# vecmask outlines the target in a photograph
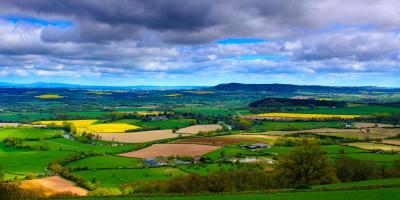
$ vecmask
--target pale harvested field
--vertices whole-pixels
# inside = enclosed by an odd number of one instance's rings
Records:
[[[244,137],[259,138],[271,140],[275,140],[279,138],[280,136],[269,135],[260,133],[241,133],[243,134],[233,135],[228,136],[231,137]]]
[[[196,144],[155,144],[151,146],[146,148],[131,152],[120,154],[119,153],[120,156],[140,158],[166,157],[173,156],[200,156],[215,150],[219,148],[218,146],[200,145]]]
[[[367,135],[371,135],[375,138],[383,138],[396,136],[400,135],[400,128],[368,128],[369,132],[367,132],[367,129],[361,129],[362,132],[367,133],[369,134]]]
[[[58,176],[53,176],[45,178],[30,180],[22,182],[22,187],[39,188],[44,192],[45,196],[49,196],[54,195],[58,193],[66,193],[68,192],[78,196],[86,196],[88,192],[84,189],[76,186],[73,182],[69,181]]]
[[[400,140],[383,140],[382,143],[392,145],[396,145],[400,146]]]
[[[376,150],[391,151],[395,151],[399,152],[400,151],[400,147],[398,146],[382,144],[371,143],[361,142],[357,142],[355,143],[350,143],[347,145],[351,146],[367,150]]]
[[[127,143],[139,143],[155,141],[164,139],[175,138],[179,136],[179,134],[176,134],[171,131],[173,130],[154,130],[150,131],[131,132],[125,133],[97,133],[101,138],[101,140],[110,141],[122,142]]]
[[[235,135],[231,135],[227,137],[240,138],[245,138],[249,139],[251,138],[259,140],[260,142],[264,142],[273,143],[282,136],[267,135],[261,134],[247,133],[243,133],[241,134]]]
[[[0,123],[0,127],[17,127],[22,124],[18,123]]]
[[[239,134],[237,135],[218,136],[212,137],[190,138],[177,140],[172,142],[172,143],[185,144],[197,144],[210,145],[221,146],[238,143],[250,142],[254,143],[263,142],[272,143],[281,136],[262,135],[250,134]]]
[[[197,134],[201,132],[208,132],[215,131],[219,129],[222,129],[222,126],[217,124],[211,124],[207,125],[195,125],[184,128],[178,130],[177,133],[186,134]]]
[[[379,124],[371,123],[354,123],[354,127],[359,128],[381,128],[394,127],[393,125],[389,124],[383,124],[377,123]]]
[[[291,134],[298,133],[362,133],[357,129],[346,129],[328,128],[321,128],[317,129],[313,129],[296,131],[270,131],[265,133],[269,135],[274,135],[278,136]]]
[[[368,128],[369,132],[368,132],[366,128],[360,129],[347,129],[327,128],[322,128],[318,129],[314,129],[297,131],[269,131],[264,134],[279,136],[287,135],[297,133],[311,133],[325,135],[329,135],[341,137],[358,138],[365,138],[382,139],[399,135],[400,133],[400,129],[398,128]]]
[[[261,142],[266,142],[267,140],[266,138],[256,137],[249,136],[249,137],[242,135],[231,135],[227,136],[222,136],[208,137],[194,138],[182,139],[174,141],[171,143],[184,144],[199,144],[208,145],[221,146],[238,143],[250,142],[254,143]],[[276,137],[274,136],[268,136],[271,137]]]

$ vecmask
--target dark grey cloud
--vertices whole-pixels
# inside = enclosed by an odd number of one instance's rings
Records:
[[[149,76],[202,75],[217,74],[229,77],[242,74],[254,76],[287,74],[374,73],[400,74],[400,40],[398,28],[400,24],[400,2],[394,0],[256,0],[86,0],[1,0],[0,5],[0,77],[12,74],[23,76],[34,74],[41,76]],[[36,18],[43,20],[64,20],[72,22],[72,26],[61,27],[24,22],[10,23],[6,16],[22,16]],[[242,44],[218,44],[213,41],[227,38],[259,38],[268,42]],[[241,59],[242,56],[255,56],[254,59]],[[77,75],[76,71],[82,72]]]
[[[97,42],[137,38],[143,30],[150,30],[155,32],[167,42],[178,43],[203,43],[229,36],[238,36],[242,34],[263,31],[262,35],[279,35],[285,30],[278,30],[290,25],[303,26],[308,23],[302,20],[309,1],[289,0],[285,1],[275,0],[266,1],[214,0],[190,1],[174,0],[148,0],[144,1],[134,0],[88,0],[84,1],[72,0],[61,0],[57,1],[47,0],[6,0],[0,2],[3,14],[20,15],[30,15],[40,17],[62,17],[76,22],[76,27],[62,31],[55,29],[44,30],[43,39],[47,41],[84,41]]]

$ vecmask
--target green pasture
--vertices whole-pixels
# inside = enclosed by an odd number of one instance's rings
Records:
[[[154,110],[154,108],[140,107],[118,107],[114,109],[116,110],[114,111],[123,112],[135,112],[150,111]]]
[[[113,154],[125,152],[133,149],[133,145],[127,145],[113,146],[105,144],[89,144],[78,142],[79,141],[70,140],[63,138],[59,138],[55,139],[38,141],[26,141],[22,142],[23,147],[24,146],[29,145],[32,149],[37,149],[41,146],[47,147],[50,151],[59,151],[57,150],[66,151],[84,152],[107,153],[111,153]]]
[[[5,152],[1,151],[0,154],[0,164],[4,172],[13,173],[21,175],[34,174],[44,173],[48,164],[54,161],[59,161],[71,156],[76,155],[76,154],[72,152],[62,151],[38,151],[17,150]]]
[[[205,115],[234,115],[238,114],[234,111],[230,110],[226,108],[221,107],[203,106],[184,106],[186,107],[181,107],[175,108],[176,113],[177,112],[181,112],[194,113]]]
[[[82,117],[95,118],[100,117],[100,116],[108,113],[109,112],[99,111],[83,111],[81,112],[67,112],[63,113],[63,114],[71,116],[77,116]]]
[[[213,160],[218,160],[224,157],[235,157],[241,155],[255,155],[259,154],[259,153],[251,151],[244,149],[232,147],[222,147],[218,149],[217,149],[202,156],[202,157],[209,158]]]
[[[381,106],[377,105],[369,106],[358,106],[354,107],[336,108],[325,108],[305,110],[293,111],[291,112],[295,113],[318,114],[328,114],[357,115],[370,115],[383,114],[400,113],[400,107]]]
[[[364,181],[352,182],[338,183],[334,184],[322,185],[314,186],[311,188],[316,189],[323,189],[321,188],[328,189],[333,189],[348,188],[352,187],[369,186],[388,186],[393,185],[400,186],[400,178],[391,178],[389,179],[376,179]]]
[[[254,125],[251,129],[251,130],[272,131],[283,131],[302,130],[312,129],[323,128],[340,128],[344,127],[344,123],[342,122],[288,122],[268,121],[263,121],[265,122],[261,122],[261,124]]]
[[[54,119],[55,117],[55,115],[51,113],[45,113],[27,112],[0,112],[0,122],[26,122],[24,123],[35,121],[45,120],[50,119]]]
[[[77,171],[73,173],[80,176],[81,176],[90,181],[94,179],[100,182],[100,187],[120,187],[122,184],[133,183],[137,181],[160,180],[165,180],[170,179],[175,176],[186,175],[186,173],[175,168],[169,167],[158,167],[156,168],[130,169],[117,169],[95,170]]]
[[[42,139],[51,138],[58,135],[62,135],[64,131],[59,130],[45,129],[40,128],[20,127],[14,128],[10,128],[6,127],[8,128],[0,128],[0,141],[1,141],[8,137],[13,137],[22,139],[33,138],[37,138]]]
[[[91,169],[95,169],[116,168],[123,168],[138,167],[142,167],[142,160],[140,159],[117,156],[105,155],[107,156],[97,156],[89,157],[79,160],[68,163],[67,164],[66,166],[71,168],[75,168],[79,167],[81,168],[85,167]]]
[[[178,166],[176,167],[182,171],[189,173],[195,173],[201,175],[206,175],[212,172],[222,171],[226,171],[231,170],[238,169],[238,165],[237,165],[233,163],[226,164],[228,163],[215,163],[211,164],[206,164],[188,165],[184,165]]]
[[[115,197],[105,198],[103,199],[116,200],[126,200],[130,199],[141,200],[209,200],[240,200],[244,199],[249,200],[297,200],[295,199],[304,200],[318,200],[322,199],[327,200],[336,200],[341,199],[362,200],[370,199],[379,200],[393,200],[393,198],[400,195],[400,188],[393,187],[395,188],[364,189],[366,190],[351,190],[323,191],[309,191],[287,192],[274,192],[268,193],[268,192],[232,194],[211,194],[189,195],[153,196],[139,197],[141,196],[125,197]],[[91,200],[98,199],[95,197],[89,197],[85,198],[80,198],[80,200]]]

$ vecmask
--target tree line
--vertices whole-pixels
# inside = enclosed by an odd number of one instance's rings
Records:
[[[160,181],[146,182],[136,186],[135,193],[188,193],[211,192],[234,192],[276,189],[293,188],[308,188],[313,185],[329,184],[340,182],[358,181],[367,180],[373,178],[379,178],[400,177],[400,161],[396,161],[395,166],[390,168],[385,166],[381,166],[369,161],[361,161],[348,158],[342,151],[340,157],[336,162],[332,162],[327,155],[319,145],[309,143],[304,145],[295,147],[292,151],[278,159],[275,168],[272,172],[266,172],[260,169],[255,168],[251,169],[245,168],[239,170],[214,172],[204,176],[194,173],[187,176],[181,176],[165,181]]]

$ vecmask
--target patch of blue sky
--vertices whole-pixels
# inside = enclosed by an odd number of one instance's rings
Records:
[[[217,44],[248,44],[259,43],[268,42],[268,40],[253,38],[227,38],[225,39],[224,39],[216,41]]]
[[[13,24],[16,24],[20,22],[32,24],[42,26],[52,26],[62,28],[70,27],[74,25],[75,24],[71,21],[63,20],[48,20],[31,17],[21,16],[9,16],[5,17],[5,19]]]
[[[267,60],[280,61],[287,60],[286,56],[280,55],[242,55],[238,57],[241,60]]]
[[[354,25],[342,23],[334,23],[327,26],[323,27],[318,31],[323,32],[332,32],[345,29],[350,29],[352,28],[359,29],[364,31],[373,30],[377,28],[377,25],[369,23]]]

